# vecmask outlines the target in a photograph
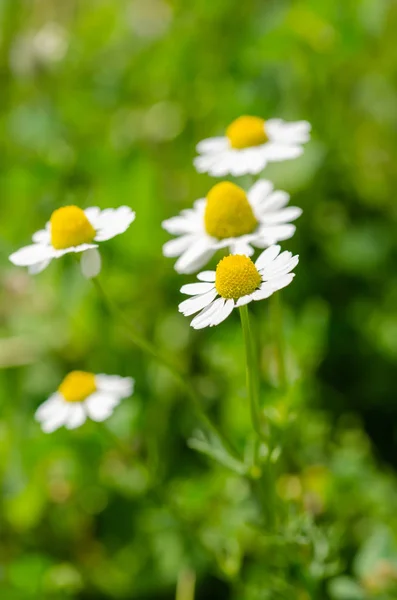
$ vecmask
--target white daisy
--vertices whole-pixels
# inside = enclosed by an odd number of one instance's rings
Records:
[[[103,421],[110,417],[114,409],[122,399],[129,397],[133,393],[134,381],[131,377],[122,377],[115,375],[94,374],[82,371],[72,371],[64,379],[56,392],[49,397],[36,411],[35,418],[41,425],[42,430],[46,433],[51,433],[63,425],[69,429],[74,429],[82,425],[88,417],[95,421]]]
[[[47,267],[52,259],[60,257],[68,253],[82,253],[81,266],[83,274],[88,278],[97,277],[101,267],[101,260],[96,243],[110,239],[126,231],[135,218],[135,213],[128,206],[122,206],[116,209],[110,209],[101,210],[97,207],[88,208],[84,210],[76,206],[65,206],[54,211],[44,229],[36,232],[33,236],[33,244],[22,248],[9,257],[10,261],[17,266],[26,266],[31,274],[39,273]]]
[[[302,144],[309,142],[311,125],[307,121],[286,122],[281,119],[271,119],[266,121],[262,118],[251,116],[240,116],[227,127],[225,136],[210,138],[200,141],[196,148],[200,156],[195,158],[194,164],[198,172],[206,172],[213,176],[222,176],[229,174],[236,176],[260,173],[269,162],[277,162],[298,157],[303,153]]]
[[[205,198],[197,200],[192,209],[183,210],[180,215],[164,221],[162,225],[170,233],[180,237],[166,243],[163,247],[164,256],[179,257],[174,267],[178,273],[192,273],[202,268],[218,249],[227,248],[233,254],[245,254],[250,256],[255,252],[253,247],[264,248],[292,237],[296,228],[290,222],[301,216],[302,210],[297,207],[286,207],[290,197],[285,191],[274,191],[272,183],[266,180],[258,180],[247,193],[240,187],[230,182],[220,182],[211,189]]]
[[[196,329],[217,325],[226,319],[235,307],[240,307],[254,300],[261,300],[269,297],[275,292],[289,285],[295,275],[291,272],[298,263],[298,256],[294,256],[286,250],[280,254],[280,246],[273,245],[261,253],[254,264],[248,256],[242,255],[230,255],[224,258],[219,262],[215,271],[205,271],[198,274],[200,282],[185,285],[181,288],[181,292],[193,297],[184,301],[179,305],[179,309],[185,316],[189,316],[200,311],[191,322],[191,326]]]

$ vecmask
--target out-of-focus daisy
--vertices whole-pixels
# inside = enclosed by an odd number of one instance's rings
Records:
[[[192,273],[204,266],[217,250],[227,247],[232,254],[245,254],[250,256],[255,252],[253,247],[264,248],[292,237],[296,228],[290,222],[301,216],[302,210],[297,207],[286,207],[290,197],[285,191],[274,191],[272,183],[266,180],[260,180],[254,184],[247,193],[240,187],[230,182],[220,182],[211,189],[205,198],[197,200],[192,209],[183,210],[180,215],[164,221],[162,225],[168,232],[179,237],[166,243],[163,248],[164,255],[170,257],[179,256],[174,268],[180,273]]]
[[[205,271],[198,274],[199,282],[185,285],[181,288],[181,292],[192,297],[184,301],[179,305],[179,310],[187,317],[200,311],[191,322],[191,326],[196,329],[217,325],[226,319],[235,307],[240,307],[254,300],[261,300],[269,297],[275,292],[289,285],[295,275],[291,272],[298,263],[298,256],[294,256],[286,250],[280,254],[280,246],[273,245],[261,253],[255,263],[247,255],[230,255],[224,258],[219,262],[215,271]]]
[[[64,379],[56,392],[49,397],[37,410],[35,414],[36,420],[40,422],[43,432],[50,433],[64,425],[67,429],[74,429],[82,425],[88,417],[95,421],[103,421],[110,417],[114,409],[122,399],[129,397],[133,393],[134,381],[131,377],[122,377],[115,375],[94,374],[82,371],[72,371]]]
[[[19,266],[26,266],[31,274],[39,273],[47,267],[52,259],[60,257],[68,253],[82,253],[81,266],[83,274],[88,278],[95,277],[100,272],[101,260],[97,242],[106,241],[126,231],[135,218],[135,213],[128,206],[122,206],[116,209],[110,209],[100,210],[97,206],[83,210],[75,205],[60,207],[52,213],[50,220],[44,229],[37,232],[33,235],[33,244],[22,248],[9,257],[12,263]]]
[[[206,172],[213,176],[222,176],[229,174],[236,176],[260,173],[269,162],[277,162],[295,158],[301,155],[303,151],[302,144],[309,142],[311,125],[307,121],[286,122],[281,119],[271,119],[266,121],[261,118],[253,116],[240,116],[227,127],[225,136],[210,138],[201,141],[197,146],[197,152],[201,155],[195,158],[194,163],[198,172]]]

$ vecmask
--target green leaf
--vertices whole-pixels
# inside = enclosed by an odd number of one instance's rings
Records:
[[[365,596],[363,591],[361,587],[352,579],[346,576],[341,576],[331,580],[328,586],[328,590],[329,594],[333,600],[364,600]]]

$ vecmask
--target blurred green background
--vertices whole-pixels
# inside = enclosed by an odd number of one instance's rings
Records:
[[[172,600],[190,600],[185,583],[195,575],[197,600],[357,600],[397,598],[397,480],[396,476],[397,300],[396,240],[397,134],[397,3],[393,0],[39,0],[0,0],[0,308],[1,330],[0,355],[0,597],[5,600]],[[294,238],[283,245],[301,256],[294,283],[283,294],[291,389],[288,397],[277,397],[270,318],[266,301],[252,307],[260,337],[264,397],[284,449],[277,461],[277,491],[288,510],[287,526],[280,539],[269,539],[257,524],[257,510],[246,480],[189,448],[186,442],[198,425],[184,395],[170,375],[135,348],[120,325],[105,314],[92,286],[68,256],[34,278],[8,262],[8,254],[29,243],[32,233],[43,226],[54,209],[65,204],[111,207],[127,204],[137,211],[137,220],[125,234],[102,245],[102,285],[144,333],[187,370],[207,409],[242,449],[250,430],[238,314],[214,329],[195,332],[177,309],[180,285],[193,279],[175,274],[172,260],[162,258],[161,246],[168,238],[160,223],[205,194],[214,180],[193,170],[194,145],[202,138],[219,134],[240,113],[312,122],[313,138],[301,158],[267,168],[264,175],[291,193],[292,203],[305,209]],[[35,410],[72,368],[134,376],[136,395],[122,403],[108,422],[45,436],[32,418]]]

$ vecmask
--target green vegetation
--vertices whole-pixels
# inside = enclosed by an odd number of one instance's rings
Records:
[[[396,3],[389,0],[0,0],[0,481],[0,597],[5,600],[194,600],[223,600],[392,600],[397,598],[397,484],[396,467],[397,309],[396,232],[397,218]],[[124,324],[108,314],[92,283],[84,279],[70,255],[34,277],[7,261],[9,254],[26,244],[56,208],[66,204],[106,207],[131,206],[138,216],[127,232],[102,246],[102,287],[136,328],[182,369],[199,395],[202,406],[248,461],[255,451],[245,379],[243,338],[237,311],[218,327],[195,332],[177,309],[181,286],[195,279],[175,273],[172,259],[162,257],[162,244],[169,238],[160,223],[204,196],[215,180],[194,170],[195,143],[222,132],[241,113],[312,122],[312,139],[301,158],[268,167],[263,175],[291,194],[292,204],[303,208],[295,236],[282,247],[300,255],[294,283],[281,293],[289,386],[283,393],[278,386],[272,305],[264,300],[252,307],[255,333],[260,344],[261,398],[274,436],[268,471],[259,479],[239,473],[239,466],[207,446],[197,416],[181,383],[133,343]],[[135,377],[136,389],[104,423],[88,422],[79,429],[44,435],[33,418],[36,408],[55,390],[66,373],[73,369]],[[272,504],[279,508],[272,528],[262,509]]]

